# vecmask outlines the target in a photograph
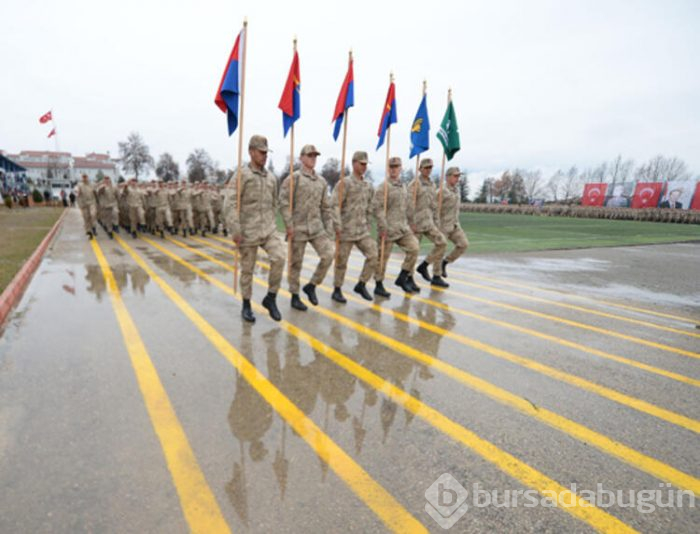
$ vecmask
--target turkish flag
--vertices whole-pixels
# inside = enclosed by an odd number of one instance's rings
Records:
[[[48,121],[52,120],[52,112],[50,111],[40,117],[39,120],[40,123],[43,124],[47,123]]]
[[[663,182],[655,182],[643,183],[641,182],[636,184],[631,206],[633,208],[654,208],[658,206],[659,201],[663,188]]]
[[[700,210],[700,183],[699,181],[696,185],[695,191],[690,205],[689,209],[694,210]]]
[[[607,183],[589,183],[585,184],[582,199],[582,206],[603,206],[606,194],[607,187]]]
[[[49,133],[47,137],[50,138],[56,134],[56,130],[57,129],[53,128],[50,133]]]

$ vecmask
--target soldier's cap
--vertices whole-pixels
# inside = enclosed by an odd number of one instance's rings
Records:
[[[391,157],[389,160],[389,166],[392,167],[401,166],[402,164],[401,158],[399,157]]]
[[[446,176],[456,175],[460,175],[461,176],[463,174],[458,167],[449,167],[446,172]]]
[[[353,154],[352,161],[354,162],[356,161],[362,163],[369,163],[367,152],[363,151],[357,151]]]
[[[320,155],[321,153],[317,150],[315,146],[311,144],[307,144],[302,147],[300,155],[302,156],[307,155]]]
[[[265,152],[271,152],[268,147],[268,143],[267,138],[261,135],[254,135],[250,138],[249,145],[249,149],[254,149]]]
[[[431,167],[433,166],[433,162],[432,159],[428,158],[425,158],[420,161],[419,168],[423,169],[421,168]]]

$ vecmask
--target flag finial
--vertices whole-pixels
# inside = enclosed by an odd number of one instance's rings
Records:
[[[248,21],[247,17],[248,16],[244,17],[243,26],[246,27],[247,27],[248,23]]]
[[[427,81],[425,78],[423,81],[423,94],[426,94],[427,92]]]
[[[294,35],[293,40],[293,48],[295,52],[297,49],[297,37],[298,36]]]

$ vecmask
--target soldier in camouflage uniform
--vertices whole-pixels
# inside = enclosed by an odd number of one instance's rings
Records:
[[[77,201],[83,217],[85,231],[89,239],[93,239],[96,234],[96,229],[97,205],[94,186],[90,183],[87,174],[82,174],[82,182],[78,185],[77,190],[78,196]]]
[[[462,174],[458,167],[451,167],[447,170],[446,177],[446,183],[443,188],[440,215],[440,230],[454,245],[454,247],[448,256],[442,260],[442,276],[447,278],[446,265],[453,262],[461,256],[468,247],[468,240],[461,227],[459,218],[460,210],[460,194],[458,186],[459,181]]]
[[[242,168],[239,174],[230,184],[232,191],[226,200],[224,208],[226,223],[240,251],[241,271],[241,290],[243,299],[242,316],[245,321],[254,322],[255,318],[251,308],[252,285],[253,271],[256,261],[258,247],[264,248],[269,257],[268,292],[262,302],[273,320],[278,321],[282,318],[276,304],[276,296],[280,286],[284,267],[285,257],[284,245],[277,233],[275,217],[278,198],[276,177],[265,169],[268,149],[267,139],[259,135],[253,135],[249,142],[250,163]],[[240,180],[240,216],[238,212],[237,180]]]
[[[222,223],[222,215],[223,195],[220,186],[212,185],[209,192],[211,200],[212,211],[214,220],[214,226],[212,230],[213,234],[217,234],[219,227]],[[228,235],[224,224],[223,227],[223,232],[225,236]]]
[[[113,186],[109,177],[105,177],[100,185],[96,188],[96,194],[98,202],[100,219],[103,226],[108,233],[109,237],[113,238],[113,232],[118,232],[119,217],[118,198],[118,194],[117,189]]]
[[[130,179],[123,191],[123,194],[126,200],[126,204],[128,211],[129,225],[131,234],[135,239],[137,230],[142,230],[145,225],[144,203],[142,194],[138,187],[137,179]]]
[[[158,181],[157,188],[153,193],[153,203],[155,210],[155,220],[154,218],[155,231],[159,232],[162,238],[164,236],[164,232],[166,229],[172,233],[172,216],[169,203],[169,191],[166,186],[162,181]]]
[[[290,178],[286,177],[281,186],[279,196],[280,211],[284,221],[288,240],[292,240],[292,254],[289,278],[289,287],[292,295],[291,306],[297,310],[306,311],[308,307],[299,299],[300,276],[306,246],[309,242],[319,256],[320,260],[309,282],[302,288],[313,305],[318,304],[315,288],[322,282],[333,260],[334,248],[329,235],[332,235],[333,224],[329,197],[327,191],[327,184],[324,178],[319,176],[314,170],[319,153],[314,145],[305,145],[301,151],[300,158],[302,166],[300,170],[294,173],[294,190],[293,213],[290,213]]]
[[[382,184],[374,191],[373,208],[377,223],[378,243],[381,252],[382,242],[384,237],[384,253],[379,255],[382,260],[375,272],[375,296],[389,298],[389,294],[383,285],[388,259],[394,244],[398,244],[405,254],[400,273],[395,283],[407,293],[420,292],[412,278],[419,251],[419,243],[409,227],[407,216],[408,205],[411,200],[407,187],[400,181],[401,167],[401,157],[392,157],[389,161],[389,173],[388,182]],[[385,216],[384,203],[384,190],[387,186],[387,207]]]
[[[445,288],[450,286],[441,277],[442,260],[447,244],[445,237],[439,230],[439,220],[437,194],[436,189],[430,177],[433,166],[432,159],[426,158],[420,161],[419,169],[420,173],[409,185],[409,190],[415,200],[409,204],[409,220],[411,227],[419,241],[425,235],[434,245],[430,253],[417,269],[426,281],[430,282],[433,286]],[[427,271],[430,263],[433,267],[433,274],[432,279]]]
[[[183,181],[176,189],[173,196],[173,204],[178,224],[177,231],[181,230],[183,237],[186,237],[188,230],[192,233],[192,228],[193,224],[192,220],[191,199],[191,195],[185,183]]]
[[[372,276],[376,268],[378,253],[376,243],[370,236],[372,209],[373,188],[364,178],[368,161],[367,152],[358,151],[353,154],[352,162],[353,170],[351,177],[346,177],[334,187],[332,196],[333,224],[336,236],[340,241],[334,275],[334,291],[331,299],[341,303],[347,302],[341,291],[347,268],[347,264],[353,245],[358,247],[365,257],[364,265],[358,282],[353,289],[366,300],[373,300],[366,288],[366,283]],[[340,197],[342,191],[342,204]]]

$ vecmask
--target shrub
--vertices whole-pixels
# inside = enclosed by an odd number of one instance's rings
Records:
[[[34,189],[32,192],[32,198],[33,202],[38,204],[39,203],[43,202],[44,199],[42,194],[37,190],[39,189]]]

